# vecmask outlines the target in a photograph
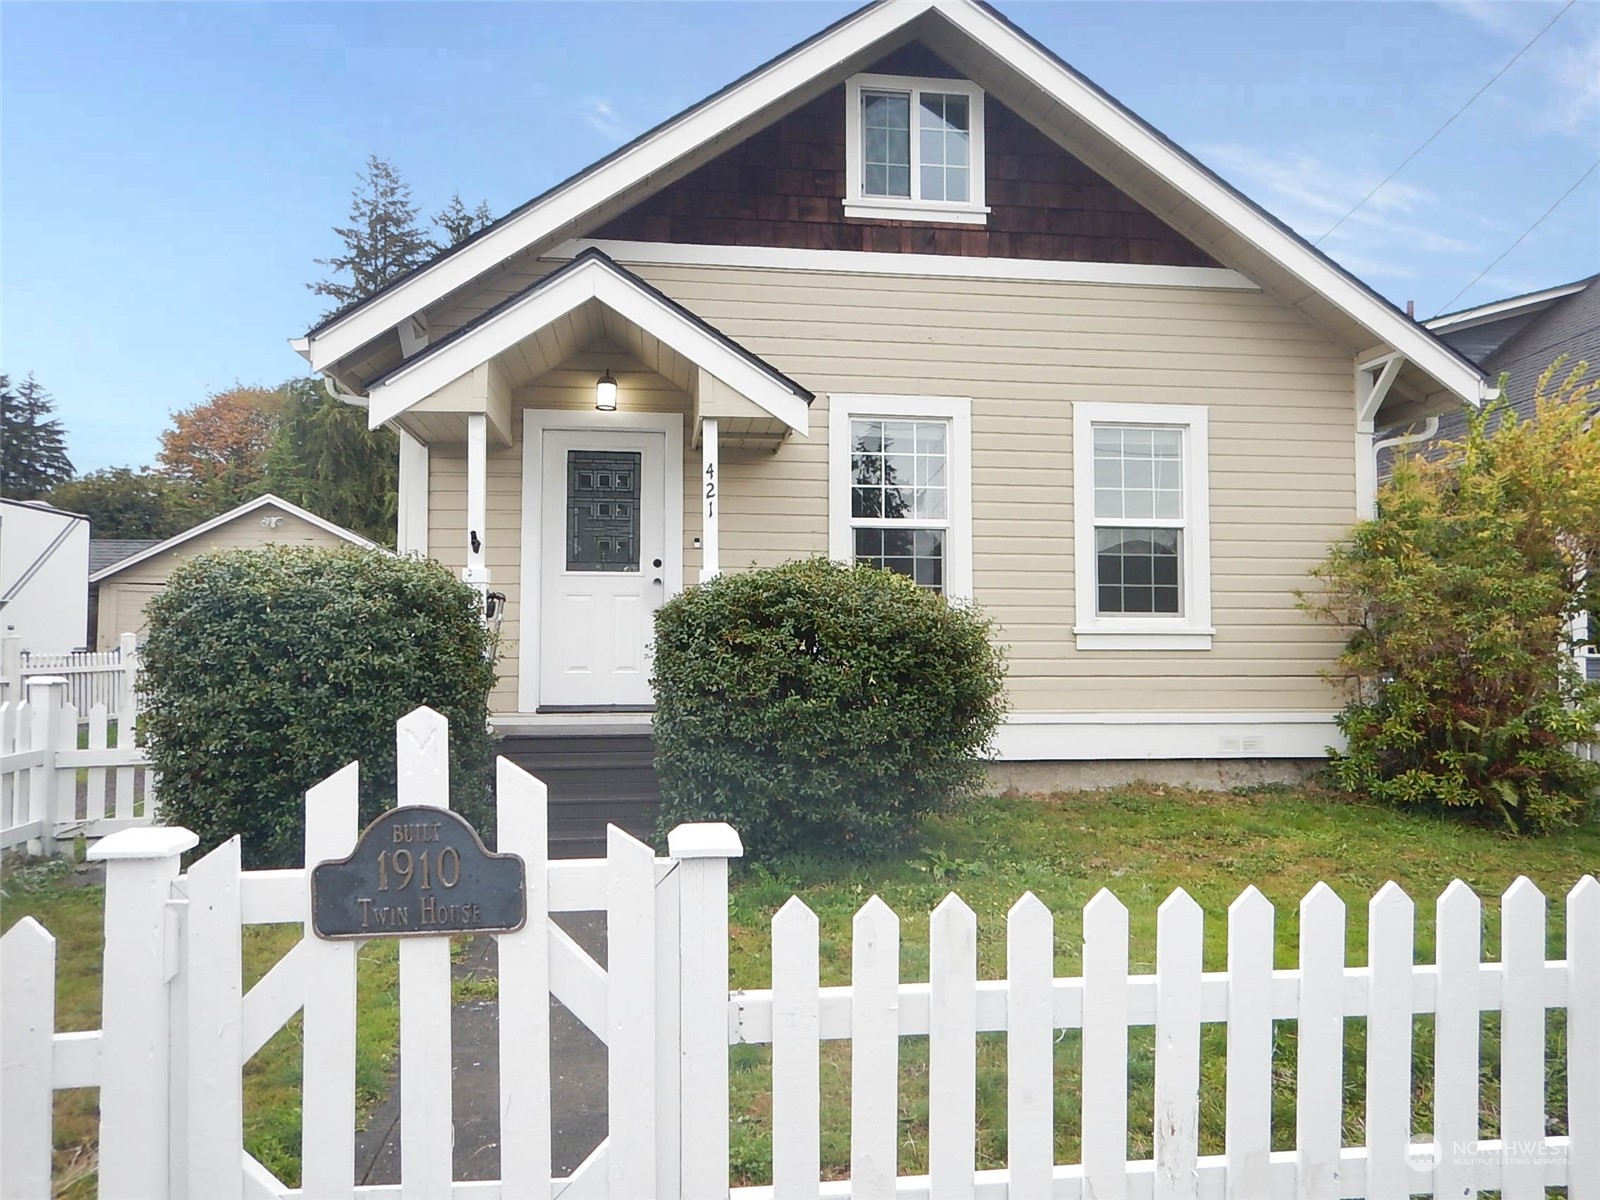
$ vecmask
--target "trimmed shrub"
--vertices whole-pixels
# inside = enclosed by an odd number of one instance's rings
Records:
[[[361,819],[364,823],[395,804],[395,720],[421,704],[449,718],[452,805],[479,828],[488,826],[492,740],[487,727],[487,699],[495,674],[478,594],[436,563],[350,548],[272,547],[202,555],[174,570],[166,588],[148,604],[149,634],[142,651],[141,729],[153,768],[161,774],[161,820],[196,831],[202,851],[239,833],[247,866],[297,866],[303,857],[304,791],[353,760],[360,760]]]
[[[1330,752],[1332,774],[1341,787],[1401,806],[1461,810],[1490,818],[1517,832],[1541,832],[1580,820],[1600,785],[1600,766],[1580,760],[1567,745],[1592,739],[1600,714],[1600,688],[1579,681],[1569,640],[1574,618],[1600,598],[1600,426],[1593,421],[1594,384],[1582,385],[1583,365],[1551,390],[1557,363],[1538,381],[1535,417],[1522,422],[1499,403],[1469,416],[1467,435],[1439,462],[1402,461],[1379,497],[1378,518],[1359,524],[1314,573],[1324,590],[1304,603],[1313,614],[1353,630],[1334,674],[1352,696],[1337,721],[1349,740],[1346,752]]]
[[[971,606],[954,604],[890,571],[810,560],[715,578],[672,599],[656,614],[654,663],[656,764],[663,795],[661,829],[686,821],[725,820],[738,831],[751,858],[824,848],[865,856],[894,847],[925,814],[952,806],[982,783],[984,754],[1003,712],[1003,657],[990,641],[991,623]]]

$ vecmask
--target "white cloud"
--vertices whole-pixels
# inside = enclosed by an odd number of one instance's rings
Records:
[[[580,113],[589,126],[606,138],[619,141],[623,139],[628,129],[627,123],[617,113],[610,102],[602,98],[593,98],[586,101]]]

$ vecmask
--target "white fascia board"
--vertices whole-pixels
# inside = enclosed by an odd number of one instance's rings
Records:
[[[383,549],[371,541],[294,504],[268,493],[173,536],[147,549],[113,564],[90,576],[89,583],[97,583],[134,565],[166,552],[192,539],[264,507],[276,507],[327,532],[364,549]]]
[[[311,365],[320,371],[484,272],[586,214],[608,198],[649,179],[701,145],[712,140],[905,25],[936,5],[933,0],[899,0],[865,9],[809,45],[763,70],[592,170],[577,177],[540,202],[490,228],[474,242],[425,269],[309,337]]]
[[[993,52],[1090,127],[1108,138],[1133,160],[1160,177],[1260,249],[1363,326],[1394,347],[1461,399],[1475,404],[1482,397],[1484,386],[1481,374],[1438,343],[1429,332],[1382,303],[1228,187],[1169,146],[1134,117],[1061,68],[1040,49],[979,6],[967,3],[940,3],[938,11],[956,27]]]
[[[587,249],[597,249],[619,263],[638,265],[682,265],[879,275],[1059,282],[1135,286],[1261,291],[1259,285],[1230,268],[1174,266],[981,257],[952,255],[678,243],[664,243],[606,239],[573,239],[548,250],[543,257],[558,261],[571,260]]]
[[[1546,290],[1521,297],[1502,300],[1427,321],[1426,326],[1432,331],[1463,330],[1546,306],[1554,301],[1580,292],[1590,285],[1587,280]]]
[[[374,429],[462,375],[593,298],[656,337],[801,434],[807,434],[809,410],[805,401],[679,312],[598,261],[580,264],[571,274],[533,292],[433,354],[401,369],[370,391],[369,425]]]

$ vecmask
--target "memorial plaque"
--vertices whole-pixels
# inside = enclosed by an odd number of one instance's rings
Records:
[[[363,939],[376,937],[460,935],[483,932],[510,932],[521,928],[526,921],[526,866],[520,855],[490,853],[466,820],[448,810],[424,805],[395,808],[379,816],[364,830],[349,857],[318,863],[311,872],[313,930],[324,939]]]

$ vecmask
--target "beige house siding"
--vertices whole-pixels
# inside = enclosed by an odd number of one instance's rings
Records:
[[[777,452],[723,449],[721,562],[729,571],[827,551],[828,393],[961,396],[972,398],[974,597],[998,621],[1009,656],[1011,702],[1018,712],[1175,711],[1328,711],[1335,697],[1318,675],[1336,652],[1339,636],[1297,612],[1294,593],[1354,512],[1351,351],[1261,292],[626,264],[637,273],[748,349],[818,393],[809,439],[793,438]],[[1072,401],[1166,403],[1208,406],[1214,644],[1210,651],[1078,651],[1073,642]],[[489,557],[497,588],[511,597],[495,710],[514,711],[520,539],[521,416],[516,417],[517,445],[491,455]],[[588,355],[516,396],[516,406],[591,407],[593,379],[608,364],[622,383],[622,407],[687,409],[688,399],[657,376],[644,393],[612,356]],[[463,562],[464,464],[460,447],[434,447],[430,548],[456,568]],[[698,503],[686,496],[685,581],[695,579]],[[686,438],[686,481],[691,492],[700,460]]]
[[[298,516],[269,504],[242,514],[232,520],[104,579],[99,585],[98,602],[97,649],[106,650],[116,647],[121,632],[134,632],[142,636],[147,631],[144,605],[164,587],[171,572],[181,563],[206,552],[257,548],[271,544],[333,547],[351,545],[348,541]],[[264,517],[282,517],[276,528],[270,528],[262,523]]]

